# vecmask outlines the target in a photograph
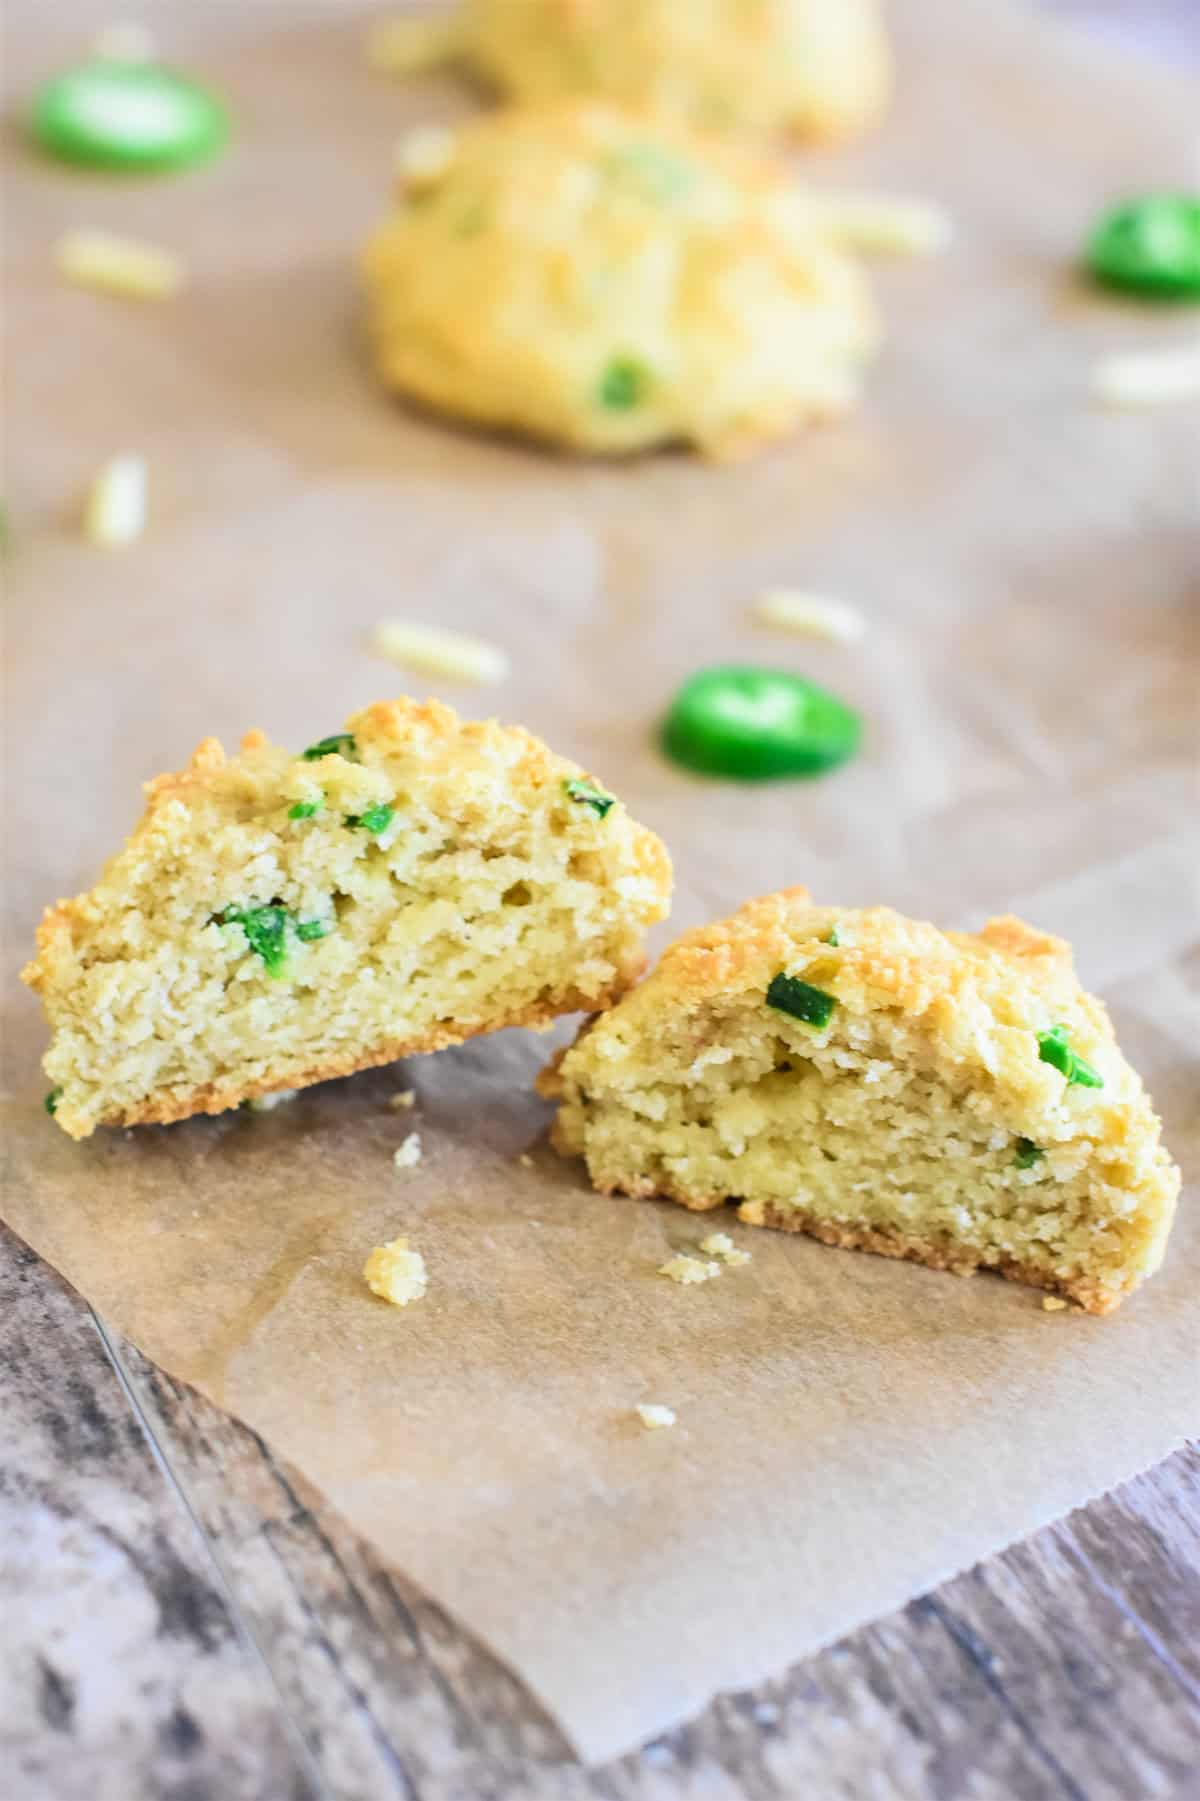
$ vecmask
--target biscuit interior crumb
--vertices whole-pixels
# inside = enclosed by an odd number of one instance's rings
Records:
[[[677,1417],[673,1409],[663,1404],[649,1403],[639,1403],[635,1409],[644,1427],[651,1430],[665,1428],[675,1425]]]
[[[408,1135],[393,1154],[393,1162],[397,1169],[412,1168],[419,1164],[422,1158],[422,1148],[419,1134],[413,1132]]]
[[[399,1090],[390,1097],[388,1103],[389,1108],[394,1111],[410,1110],[415,1105],[416,1095],[414,1090]]]
[[[427,1282],[427,1270],[422,1254],[410,1247],[407,1237],[401,1236],[372,1250],[364,1264],[363,1277],[369,1287],[375,1294],[397,1306],[404,1306],[425,1296]]]
[[[228,1108],[253,1095],[321,1080],[512,1024],[545,1025],[559,1013],[600,1008],[640,973],[644,928],[666,911],[671,869],[664,848],[616,803],[602,816],[573,800],[566,785],[585,773],[518,728],[461,721],[448,707],[402,700],[377,703],[301,755],[251,733],[234,759],[207,739],[185,770],[150,783],[144,819],[92,891],[48,910],[25,978],[42,998],[55,1035],[45,1062],[50,1086],[62,1088],[54,1123],[80,1138],[99,1125],[162,1121]]]
[[[594,1184],[604,1192],[669,1196],[698,1211],[736,1202],[741,1222],[810,1232],[832,1243],[878,1250],[961,1271],[984,1266],[1069,1296],[1093,1312],[1107,1312],[1161,1262],[1181,1182],[1140,1079],[1119,1052],[1106,1010],[1078,985],[1067,945],[1010,917],[991,921],[979,935],[947,933],[879,907],[858,911],[815,906],[801,889],[752,902],[733,918],[685,935],[626,999],[592,1021],[541,1088],[561,1100],[552,1140],[560,1150],[584,1154]],[[1042,1049],[1058,1033],[1102,1085],[1073,1084]],[[698,1281],[705,1266],[683,1256],[664,1271]],[[788,978],[778,1005],[767,999],[781,974]]]
[[[1063,1297],[1052,1295],[1047,1295],[1043,1297],[1041,1304],[1044,1311],[1058,1311],[1067,1308],[1068,1303]]]

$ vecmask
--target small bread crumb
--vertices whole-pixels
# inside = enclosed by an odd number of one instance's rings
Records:
[[[144,531],[147,512],[147,469],[144,459],[135,455],[121,455],[105,464],[93,481],[85,503],[83,522],[84,535],[94,544],[104,548],[121,548],[137,540]]]
[[[416,1097],[414,1090],[399,1090],[389,1098],[388,1105],[391,1110],[398,1111],[410,1110],[414,1106]]]
[[[409,1247],[407,1238],[402,1236],[371,1251],[363,1267],[363,1278],[373,1292],[396,1306],[404,1306],[425,1296],[427,1282],[427,1269],[422,1255]]]
[[[635,1409],[644,1427],[649,1430],[671,1427],[676,1423],[676,1414],[670,1407],[661,1404],[647,1403],[639,1403]]]
[[[154,37],[146,26],[138,22],[126,20],[117,20],[104,25],[97,33],[92,43],[92,53],[97,59],[125,63],[147,63],[155,60],[157,52]]]
[[[55,254],[56,267],[64,278],[77,284],[128,297],[143,299],[164,299],[172,296],[184,285],[185,267],[177,257],[154,246],[94,230],[77,230],[66,233],[58,242]]]
[[[437,628],[397,621],[383,621],[375,628],[372,646],[378,654],[388,660],[426,674],[478,685],[489,685],[503,681],[508,673],[508,659],[503,650],[485,641]]]
[[[397,1169],[405,1169],[415,1167],[421,1162],[422,1156],[421,1140],[418,1133],[414,1132],[408,1135],[393,1154],[393,1163]]]
[[[660,1266],[658,1273],[681,1285],[688,1285],[705,1282],[718,1276],[721,1272],[721,1264],[715,1260],[705,1261],[686,1254],[679,1254]]]
[[[866,629],[864,615],[847,603],[797,590],[780,588],[765,591],[759,598],[754,609],[757,620],[769,628],[813,637],[836,643],[852,643],[862,639]]]
[[[534,1160],[532,1156],[527,1153],[521,1153],[517,1159],[521,1167],[528,1168],[534,1167]]]
[[[284,1089],[251,1098],[245,1104],[250,1111],[265,1112],[294,1101],[298,1093],[298,1089]]]
[[[1066,1299],[1053,1295],[1045,1295],[1041,1303],[1043,1310],[1053,1312],[1067,1309],[1069,1304]]]
[[[369,66],[382,73],[402,76],[434,68],[452,58],[457,50],[458,34],[453,20],[444,18],[403,17],[377,23],[368,34],[366,49]]]
[[[710,1256],[719,1257],[725,1264],[733,1266],[747,1264],[751,1259],[751,1253],[736,1246],[727,1233],[717,1232],[709,1235],[700,1242],[700,1249]]]
[[[1165,347],[1109,356],[1100,360],[1092,370],[1091,395],[1104,405],[1121,408],[1149,407],[1200,396],[1200,344],[1181,347]]]
[[[455,157],[456,135],[449,129],[438,126],[422,126],[412,130],[399,140],[393,154],[393,173],[406,191],[420,191],[438,183]]]

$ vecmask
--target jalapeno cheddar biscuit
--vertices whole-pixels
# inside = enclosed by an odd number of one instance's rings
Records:
[[[493,115],[459,132],[369,243],[364,260],[370,324],[379,374],[386,385],[450,415],[588,451],[617,454],[672,442],[691,442],[712,455],[730,455],[850,406],[876,335],[874,315],[859,268],[818,235],[783,175],[736,150],[607,105],[566,103]]]
[[[889,57],[877,0],[586,0],[466,0],[455,43],[468,62],[500,89],[524,101],[587,94],[655,108],[712,130],[790,131],[828,140],[852,134],[872,123],[882,110],[889,88]]]
[[[1121,1055],[1102,1004],[1080,989],[1067,945],[1011,918],[992,920],[978,936],[947,933],[880,908],[858,911],[814,906],[801,888],[753,901],[727,920],[683,936],[641,986],[589,1026],[540,1085],[561,1101],[554,1137],[561,1152],[582,1154],[601,1192],[667,1196],[696,1211],[736,1203],[741,1219],[963,1273],[982,1267],[1069,1297],[1091,1312],[1107,1313],[1161,1262],[1180,1184],[1141,1081]]]
[[[93,890],[47,911],[25,979],[41,996],[54,1033],[44,1067],[53,1086],[47,1104],[60,1127],[80,1139],[99,1125],[170,1121],[454,1043],[508,1025],[544,1026],[561,1013],[607,1005],[641,970],[643,932],[667,911],[671,868],[663,847],[611,794],[521,729],[461,721],[445,706],[400,700],[369,707],[339,732],[297,755],[252,732],[230,761],[213,739],[202,744],[185,770],[149,783],[145,816]]]

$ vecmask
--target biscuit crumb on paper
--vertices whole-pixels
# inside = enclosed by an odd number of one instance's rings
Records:
[[[727,1233],[718,1232],[709,1235],[700,1242],[700,1249],[711,1257],[717,1257],[726,1264],[732,1266],[744,1265],[751,1260],[751,1253],[736,1246]]]
[[[363,1277],[369,1288],[378,1296],[396,1306],[405,1306],[424,1297],[427,1285],[427,1270],[422,1253],[411,1248],[406,1237],[400,1236],[384,1245],[372,1249],[363,1267]]]
[[[693,1285],[713,1279],[721,1273],[721,1264],[714,1260],[705,1261],[687,1254],[679,1254],[660,1266],[658,1273],[681,1285]]]
[[[422,1161],[422,1148],[419,1133],[413,1132],[408,1135],[393,1154],[393,1163],[397,1169],[408,1169],[416,1166]]]

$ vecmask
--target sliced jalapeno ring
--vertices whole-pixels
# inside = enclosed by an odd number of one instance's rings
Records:
[[[839,699],[804,678],[785,672],[738,666],[717,666],[694,674],[678,691],[662,727],[662,745],[668,756],[681,765],[697,772],[750,781],[819,774],[848,760],[859,749],[861,718]]]
[[[1108,211],[1094,227],[1086,248],[1086,264],[1094,278],[1106,285],[1158,299],[1200,299],[1200,196],[1179,193],[1150,195],[1130,200]]]
[[[228,132],[227,114],[214,96],[198,84],[154,64],[98,60],[67,71],[45,83],[34,97],[31,124],[34,137],[46,150],[62,160],[102,168],[151,171],[181,168],[204,160],[221,149]]]

